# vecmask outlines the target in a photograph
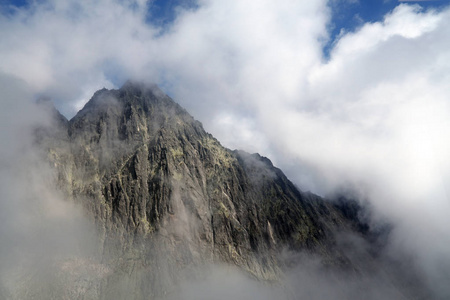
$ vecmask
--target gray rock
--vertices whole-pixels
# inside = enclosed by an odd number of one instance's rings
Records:
[[[355,213],[347,214],[344,206],[335,204],[313,194],[299,191],[270,160],[259,155],[226,149],[182,108],[157,87],[127,82],[120,90],[99,90],[77,115],[68,122],[56,114],[53,130],[41,130],[40,144],[56,173],[57,185],[69,199],[82,205],[98,229],[98,257],[102,264],[87,266],[85,261],[72,262],[82,275],[90,268],[96,268],[96,273],[81,288],[73,282],[80,282],[81,274],[68,279],[76,288],[70,299],[83,299],[86,294],[91,299],[148,299],[169,297],[183,278],[199,276],[197,270],[218,264],[234,265],[250,276],[263,281],[278,282],[290,262],[280,254],[285,250],[313,253],[321,258],[323,265],[349,269],[357,274],[358,268],[337,245],[335,233],[349,231],[363,237],[359,221],[355,219]]]

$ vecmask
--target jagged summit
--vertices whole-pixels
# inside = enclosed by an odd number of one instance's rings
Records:
[[[194,268],[214,263],[230,264],[261,280],[277,281],[287,266],[280,255],[284,249],[316,253],[329,265],[348,266],[350,263],[344,252],[337,248],[334,231],[354,231],[355,220],[349,219],[339,207],[313,194],[300,192],[279,169],[274,167],[270,160],[259,155],[226,149],[191,116],[155,85],[147,85],[128,81],[118,90],[100,89],[67,125],[67,139],[60,143],[50,142],[42,145],[49,153],[48,158],[58,175],[57,184],[69,199],[82,205],[97,227],[102,260],[117,272],[128,276],[126,288],[119,292],[115,287],[120,282],[115,272],[107,276],[97,290],[99,299],[141,299],[155,298],[171,291],[182,276]]]
[[[118,90],[100,89],[68,124],[72,162],[71,168],[75,173],[65,178],[65,184],[70,187],[72,197],[87,199],[86,205],[92,210],[101,226],[121,235],[129,234],[154,235],[166,230],[174,216],[182,213],[190,216],[182,222],[182,227],[190,228],[189,237],[196,237],[196,245],[205,251],[206,257],[215,258],[244,266],[258,277],[270,277],[276,274],[275,252],[282,246],[310,249],[317,247],[330,254],[342,256],[330,248],[333,239],[331,231],[338,224],[350,224],[333,205],[316,196],[301,193],[269,159],[258,155],[226,149],[182,108],[156,86],[128,81]],[[265,267],[259,266],[256,251],[260,255],[271,257]],[[132,236],[126,239],[126,244],[133,244]],[[67,165],[67,162],[57,161],[56,165]]]
[[[142,81],[132,80],[128,80],[122,85],[123,86],[119,89],[125,91],[125,90],[139,94],[140,93],[151,92],[158,95],[163,96],[166,94],[161,90],[160,89],[157,84],[153,83],[146,83]]]
[[[104,88],[95,92],[93,96],[77,114],[74,118],[81,114],[82,115],[91,110],[98,110],[103,111],[119,105],[137,105],[146,111],[148,111],[148,106],[169,106],[178,107],[180,111],[184,111],[169,97],[162,92],[156,84],[147,84],[139,82],[127,81],[120,89],[114,90],[116,89],[109,90]]]

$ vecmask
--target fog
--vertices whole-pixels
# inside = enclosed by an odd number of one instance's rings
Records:
[[[2,145],[0,152],[0,264],[0,298],[5,299],[28,299],[45,295],[52,299],[51,295],[63,295],[63,288],[57,284],[63,281],[62,275],[67,276],[74,286],[79,282],[78,274],[71,277],[72,269],[87,269],[91,266],[83,266],[88,261],[95,267],[95,263],[91,258],[95,257],[93,227],[83,215],[82,210],[73,203],[64,198],[63,193],[56,188],[56,176],[36,144],[36,128],[50,127],[48,111],[39,107],[32,101],[33,97],[25,82],[4,74],[0,74],[1,99],[3,104],[0,117],[1,129],[0,138]],[[97,274],[92,271],[92,277]]]
[[[342,32],[331,48],[329,58],[325,58],[322,51],[328,41],[331,16],[330,3],[324,0],[310,1],[260,1],[254,2],[207,0],[198,1],[196,8],[179,7],[174,22],[163,28],[145,22],[151,1],[48,1],[35,2],[7,13],[3,6],[0,15],[1,129],[1,238],[2,264],[14,263],[22,251],[34,256],[52,249],[61,254],[79,242],[78,235],[83,236],[84,228],[76,229],[65,218],[77,209],[65,202],[49,183],[53,175],[36,157],[31,144],[30,127],[47,119],[35,110],[28,101],[42,95],[50,96],[60,111],[70,119],[97,89],[119,87],[128,77],[157,83],[203,124],[205,128],[229,148],[257,152],[268,157],[302,189],[330,197],[343,191],[370,203],[374,223],[383,220],[394,225],[385,254],[391,257],[412,256],[412,263],[439,300],[450,296],[450,226],[449,221],[450,129],[450,8],[425,11],[417,5],[401,3],[381,21],[363,24],[352,32]],[[70,235],[57,232],[67,228]],[[328,284],[340,288],[340,282]],[[259,293],[261,288],[251,285]]]
[[[309,253],[295,253],[287,251],[280,253],[282,261],[288,261],[290,266],[280,280],[275,282],[261,282],[233,266],[204,263],[197,267],[187,269],[185,275],[173,275],[174,270],[179,270],[170,257],[171,252],[165,252],[164,240],[155,239],[150,246],[154,266],[148,270],[136,268],[133,262],[116,264],[107,262],[111,257],[98,256],[98,246],[95,227],[83,213],[82,208],[65,198],[63,192],[56,188],[55,170],[51,168],[36,140],[36,128],[46,128],[48,133],[54,126],[49,110],[34,103],[25,82],[3,74],[1,79],[4,98],[15,105],[5,108],[2,118],[2,128],[9,128],[0,136],[5,143],[2,148],[1,197],[0,296],[6,299],[20,299],[34,297],[38,299],[78,299],[82,296],[92,300],[101,297],[102,286],[108,287],[103,296],[114,300],[141,294],[134,289],[141,288],[155,299],[287,299],[407,299],[414,294],[418,299],[429,298],[428,289],[422,285],[422,266],[401,266],[409,259],[402,249],[395,249],[397,236],[391,237],[394,241],[375,262],[368,252],[371,246],[360,237],[346,234],[337,236],[339,248],[343,250],[355,266],[361,267],[358,272],[327,267],[322,263],[323,257]],[[174,234],[192,243],[198,221],[183,207],[176,182],[174,182],[173,205],[178,222],[167,223],[164,229],[165,234]],[[436,278],[430,277],[436,273],[433,269],[428,278],[434,280],[431,287],[443,289],[431,294],[435,299],[443,299],[446,292],[445,277]],[[250,166],[261,167],[262,162],[251,155],[243,156]],[[252,183],[258,184],[262,179],[257,173]],[[141,283],[149,280],[148,287],[142,288]],[[155,288],[166,292],[151,290]],[[268,177],[275,176],[267,172]]]

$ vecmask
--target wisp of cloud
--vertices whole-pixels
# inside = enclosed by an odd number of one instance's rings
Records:
[[[24,169],[23,161],[14,155],[25,146],[10,129],[19,130],[32,121],[34,114],[25,112],[27,105],[6,93],[23,92],[23,85],[11,84],[11,75],[30,86],[21,99],[44,94],[52,97],[62,112],[71,118],[97,88],[116,86],[128,78],[156,82],[185,107],[228,147],[260,152],[269,157],[301,188],[323,195],[333,195],[344,190],[370,202],[375,220],[387,220],[395,226],[388,246],[393,255],[410,254],[437,299],[447,299],[450,294],[450,226],[449,222],[450,142],[450,7],[424,11],[418,5],[400,4],[381,21],[365,24],[355,31],[343,34],[330,51],[329,59],[323,58],[322,47],[326,44],[331,13],[327,1],[242,1],[202,0],[195,9],[178,9],[174,21],[165,29],[146,23],[148,2],[144,1],[62,1],[50,0],[35,2],[16,10],[13,15],[0,14],[0,64],[2,91],[2,106],[15,112],[2,114],[2,140],[8,141],[8,147],[2,147],[2,187],[3,200],[15,193],[11,164],[17,160]],[[2,228],[10,228],[21,202],[2,201]],[[7,229],[2,229],[2,238],[10,236]]]

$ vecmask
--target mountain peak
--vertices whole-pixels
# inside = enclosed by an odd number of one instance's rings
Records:
[[[54,140],[47,143],[51,149],[49,160],[58,173],[57,185],[65,191],[67,198],[79,202],[94,220],[99,232],[98,240],[101,258],[121,274],[129,274],[132,285],[118,299],[147,299],[149,295],[167,295],[187,270],[209,264],[223,263],[235,266],[258,279],[270,281],[279,280],[287,263],[281,254],[283,250],[310,251],[321,256],[325,264],[343,267],[351,264],[344,251],[337,247],[335,232],[352,230],[356,213],[344,214],[340,208],[316,195],[299,191],[291,181],[264,156],[226,149],[192,117],[154,84],[128,81],[119,90],[100,89],[76,116],[68,123],[68,137],[51,136]],[[98,299],[109,298],[100,294],[114,290],[121,282],[115,273],[110,273],[98,285]],[[153,271],[161,266],[171,271],[163,274]],[[365,232],[356,231],[360,236]]]
[[[128,79],[122,86],[120,89],[130,89],[147,87],[152,86],[156,86],[156,84],[142,81]]]
[[[159,88],[157,84],[141,81],[131,80],[127,80],[122,86],[119,90],[124,92],[128,92],[140,94],[144,94],[151,93],[157,96],[162,97],[160,96],[165,96],[165,93]]]
[[[187,113],[160,89],[156,84],[139,81],[127,80],[120,89],[113,89],[109,90],[105,88],[96,91],[92,97],[78,113],[73,119],[75,120],[87,114],[93,114],[104,113],[107,111],[115,111],[120,114],[124,108],[126,110],[133,106],[138,110],[142,110],[148,113],[151,106],[157,108],[169,108],[176,109],[178,113]]]

